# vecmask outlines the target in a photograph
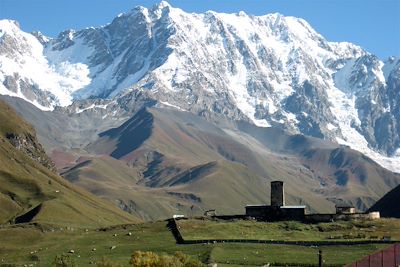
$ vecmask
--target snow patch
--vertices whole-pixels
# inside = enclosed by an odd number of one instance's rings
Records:
[[[271,125],[265,120],[255,119],[255,111],[256,99],[248,94],[246,84],[247,86],[247,70],[241,60],[237,60],[235,63],[236,69],[236,73],[227,73],[227,77],[226,82],[232,96],[235,101],[237,106],[249,119],[253,121],[255,125],[262,127],[270,127]]]
[[[181,107],[171,104],[167,102],[161,101],[159,101],[160,103],[166,106],[174,108],[182,111],[186,111],[186,110],[181,108]]]
[[[338,128],[334,125],[330,123],[327,124],[327,129],[330,131],[337,129]]]
[[[347,93],[351,91],[351,89],[349,86],[349,81],[348,81],[350,73],[351,73],[355,63],[355,59],[351,59],[346,62],[342,68],[335,73],[333,74],[334,80],[334,86],[344,92]]]
[[[19,91],[16,93],[13,92],[8,90],[1,82],[0,85],[0,95],[5,95],[13,97],[17,97],[22,99],[42,110],[45,111],[50,111],[53,109],[40,104],[35,100],[31,100],[27,98]],[[1,77],[0,75],[0,79],[1,81]]]
[[[102,109],[106,109],[108,105],[109,104],[101,105],[97,105],[93,104],[88,107],[82,109],[78,108],[76,109],[75,113],[78,114],[91,109],[95,109],[97,108]]]
[[[299,122],[296,117],[296,115],[290,112],[282,112],[282,114],[288,119],[286,120],[296,125],[296,124],[300,123]]]
[[[376,77],[379,83],[380,82],[381,84],[385,84],[386,82],[386,81],[383,71],[384,63],[381,61],[379,61],[378,69],[372,69],[372,71]]]

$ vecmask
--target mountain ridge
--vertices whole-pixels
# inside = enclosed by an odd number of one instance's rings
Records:
[[[127,97],[132,103],[137,92],[142,92],[161,104],[166,104],[207,117],[212,117],[218,114],[234,120],[243,119],[264,127],[279,127],[289,131],[331,140],[348,145],[372,157],[391,170],[398,170],[400,159],[397,155],[397,150],[400,146],[399,127],[398,82],[400,75],[400,62],[398,58],[389,58],[385,63],[358,46],[344,42],[340,43],[328,42],[304,20],[275,13],[262,16],[253,16],[243,13],[227,14],[210,11],[201,14],[187,13],[162,1],[150,9],[138,7],[119,15],[111,22],[104,26],[79,30],[66,30],[53,39],[48,39],[37,33],[33,36],[20,31],[14,23],[2,21],[1,26],[0,58],[3,62],[0,93],[21,97],[44,109],[52,109],[56,106],[67,106],[78,99],[107,98],[109,103],[115,101],[123,102]],[[27,70],[37,67],[37,76]],[[106,104],[94,107],[106,109]],[[25,64],[19,59],[22,55],[25,59]],[[20,44],[15,51],[13,45]]]
[[[268,191],[263,185],[267,181],[280,179],[288,182],[287,196],[291,204],[305,204],[312,210],[322,212],[332,208],[329,202],[348,201],[363,211],[389,189],[398,184],[400,177],[382,168],[370,159],[360,153],[345,147],[319,139],[300,135],[291,135],[278,129],[257,127],[246,122],[237,122],[231,125],[218,126],[188,112],[153,107],[140,110],[130,119],[118,127],[99,134],[99,138],[84,149],[91,154],[87,156],[91,163],[87,163],[86,159],[82,159],[64,170],[63,176],[72,181],[74,180],[89,191],[95,182],[98,193],[111,200],[116,197],[105,184],[116,186],[124,179],[127,185],[120,187],[125,198],[118,198],[125,203],[135,202],[136,211],[143,209],[143,196],[136,195],[141,191],[156,191],[159,197],[163,196],[166,203],[171,203],[172,199],[180,203],[174,212],[188,213],[187,208],[193,206],[197,211],[219,207],[220,211],[231,213],[235,211],[240,213],[246,203],[256,203],[255,195],[261,199],[257,202],[266,202]],[[235,201],[241,201],[236,205],[228,205],[224,202],[236,194]],[[248,186],[251,181],[262,184],[252,189],[254,193],[248,193]],[[179,196],[191,196],[192,205],[184,202]],[[224,199],[217,200],[219,195],[216,191],[223,192]],[[141,133],[135,134],[138,128],[150,130]],[[238,177],[229,168],[237,170],[242,178]],[[146,216],[156,216],[148,212]],[[109,171],[114,168],[115,175]],[[210,202],[211,198],[218,202]],[[317,204],[314,199],[319,199]],[[147,199],[153,198],[148,195]]]
[[[146,219],[181,211],[188,212],[192,206],[199,210],[213,207],[212,198],[222,204],[221,209],[232,212],[247,201],[260,201],[264,194],[258,191],[265,179],[286,179],[292,183],[289,195],[296,204],[306,204],[320,211],[334,203],[344,200],[364,210],[398,183],[398,175],[379,167],[372,159],[394,172],[400,171],[400,59],[393,56],[384,62],[355,44],[329,42],[304,20],[275,13],[262,16],[252,16],[243,12],[228,14],[209,11],[201,14],[189,13],[163,2],[151,8],[138,7],[117,16],[105,26],[63,31],[55,38],[47,38],[38,32],[31,34],[21,31],[16,22],[0,20],[0,95],[35,127],[42,144],[65,178],[113,202],[118,206]],[[222,200],[210,195],[218,190],[240,194],[233,207],[226,206]],[[251,197],[237,191],[251,192],[238,173],[250,179],[257,188]],[[300,188],[300,179],[307,187],[295,196],[295,187]],[[211,183],[216,185],[209,192],[196,189],[195,184],[203,190]],[[143,207],[150,206],[158,211],[151,215]],[[153,203],[146,197],[151,193],[158,194]],[[223,185],[222,181],[236,185],[240,188]],[[118,190],[124,194],[116,198]]]
[[[160,107],[154,106],[138,108],[124,121],[102,119],[106,112],[102,109],[89,109],[80,113],[48,112],[42,111],[22,100],[5,97],[6,100],[28,117],[31,122],[36,125],[40,137],[63,177],[83,188],[146,220],[165,218],[175,213],[202,214],[201,210],[217,208],[224,213],[241,213],[244,206],[249,203],[268,203],[268,189],[266,181],[279,179],[286,181],[289,204],[305,204],[313,211],[325,212],[333,209],[333,203],[346,201],[364,211],[386,192],[398,184],[399,176],[387,171],[360,153],[326,140],[300,135],[291,135],[278,127],[261,128],[245,121],[232,122],[228,120],[210,121],[194,114],[166,106]],[[247,187],[255,183],[259,185],[251,189]],[[140,128],[150,129],[147,135]],[[222,191],[225,197],[219,200]],[[139,143],[138,134],[143,135]],[[231,198],[231,204],[224,203]],[[58,131],[62,127],[62,136]]]

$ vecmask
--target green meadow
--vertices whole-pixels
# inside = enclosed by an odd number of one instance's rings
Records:
[[[151,251],[161,254],[173,254],[180,251],[206,263],[216,263],[220,266],[260,266],[268,263],[278,266],[286,265],[309,266],[316,266],[318,262],[318,251],[322,250],[326,266],[342,266],[388,246],[384,244],[376,244],[345,246],[303,246],[241,243],[216,243],[188,245],[177,245],[165,221],[122,225],[105,228],[77,228],[46,225],[30,225],[8,226],[0,229],[0,266],[51,266],[56,256],[67,255],[78,266],[95,266],[104,256],[115,263],[120,263],[124,266],[129,266],[130,255],[135,251]],[[189,240],[200,239],[233,239],[237,238],[287,240],[297,241],[302,240],[316,241],[329,240],[331,235],[342,236],[350,235],[357,236],[359,232],[367,233],[365,239],[371,238],[378,239],[392,234],[391,239],[399,239],[400,220],[391,220],[342,222],[323,224],[304,224],[293,222],[268,223],[249,221],[232,221],[234,222],[190,219],[178,221],[178,225],[185,239]],[[354,241],[362,238],[360,234]]]

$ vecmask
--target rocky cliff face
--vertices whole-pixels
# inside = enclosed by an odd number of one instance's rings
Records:
[[[3,143],[9,143],[15,148],[20,151],[27,156],[38,162],[50,170],[55,171],[55,167],[52,161],[46,154],[43,148],[36,138],[36,133],[34,129],[24,120],[11,108],[2,100],[0,100],[0,141]]]
[[[66,112],[83,112],[89,109],[105,112],[105,116],[124,116],[139,101],[161,105],[187,111],[212,119],[216,116],[225,117],[231,120],[246,120],[263,127],[278,127],[293,132],[336,141],[350,146],[371,156],[393,170],[398,170],[400,160],[395,158],[400,144],[399,128],[400,123],[399,108],[400,60],[393,57],[384,62],[356,45],[330,42],[313,30],[307,22],[301,19],[274,14],[262,16],[252,16],[241,12],[237,14],[222,14],[210,11],[203,14],[190,14],[162,2],[150,9],[139,7],[118,16],[108,25],[96,28],[63,31],[57,38],[48,39],[37,33],[33,35],[24,33],[12,22],[3,20],[0,26],[0,93],[22,97],[44,109],[52,109],[56,106],[66,106],[77,100],[87,100],[82,104],[69,107]],[[97,105],[94,99],[104,98],[103,105]]]
[[[47,156],[42,146],[37,140],[35,136],[29,133],[23,134],[7,133],[6,137],[11,144],[18,150],[29,156],[29,157],[38,162],[50,170],[55,172],[55,166],[51,159]]]

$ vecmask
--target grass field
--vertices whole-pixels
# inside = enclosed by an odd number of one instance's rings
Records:
[[[298,264],[305,265],[318,265],[318,251],[321,249],[323,253],[323,257],[325,261],[325,265],[340,266],[352,262],[365,256],[372,252],[387,247],[384,245],[365,245],[348,247],[350,246],[310,247],[305,247],[282,245],[243,244],[218,244],[213,247],[210,257],[211,261],[230,265],[235,264],[239,266],[243,265],[260,266],[269,263],[276,266],[294,265]]]
[[[92,266],[104,256],[115,262],[119,262],[127,266],[132,252],[138,250],[172,254],[178,250],[208,263],[211,262],[218,263],[218,266],[260,266],[267,263],[275,263],[279,265],[289,264],[314,265],[318,262],[317,252],[320,248],[323,252],[326,265],[340,266],[361,258],[375,251],[383,248],[388,245],[368,245],[348,246],[310,247],[286,245],[247,244],[231,243],[184,245],[177,245],[165,221],[118,226],[101,229],[54,228],[50,226],[39,227],[31,225],[0,228],[0,264],[10,263],[19,266],[34,264],[34,266],[50,266],[57,255],[68,254],[78,266]],[[297,230],[289,230],[284,228],[287,222],[277,223],[260,223],[244,221],[232,222],[220,222],[196,220],[179,221],[182,232],[191,237],[214,237],[218,235],[225,238],[229,237],[234,238],[235,232],[245,230],[254,237],[269,237],[267,233],[263,233],[268,228],[281,229],[274,237],[278,239],[285,239],[292,240],[305,237],[300,235],[287,235]],[[399,220],[383,220],[379,222],[374,222],[377,233],[384,233],[388,227],[393,227],[395,234],[399,229]],[[316,228],[312,230],[302,230],[309,233],[308,240],[321,239],[322,234],[319,238]],[[311,226],[299,224],[298,226],[307,227]],[[327,227],[334,227],[328,223]],[[72,249],[75,253],[69,253]]]
[[[92,266],[104,256],[116,262],[122,263],[127,266],[132,252],[136,250],[149,251],[172,254],[176,251],[182,251],[188,254],[193,255],[203,260],[210,254],[211,248],[204,246],[177,246],[173,237],[166,227],[166,222],[149,223],[114,227],[100,230],[84,229],[59,228],[44,232],[36,227],[30,226],[7,228],[0,229],[0,267],[2,263],[15,263],[19,265],[28,264],[34,264],[37,266],[50,266],[56,255],[69,254],[78,266]],[[72,249],[74,253],[69,253]]]
[[[227,221],[203,220],[179,220],[178,223],[181,233],[185,240],[224,239],[248,239],[271,240],[300,241],[317,241],[370,240],[375,240],[390,236],[393,240],[400,240],[400,220],[390,219],[383,219],[374,221],[343,221],[331,223],[305,224],[296,221],[274,222],[268,223],[253,221],[237,221],[233,222]]]

